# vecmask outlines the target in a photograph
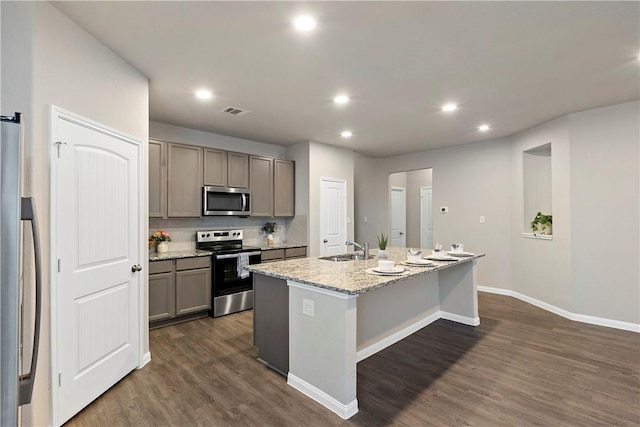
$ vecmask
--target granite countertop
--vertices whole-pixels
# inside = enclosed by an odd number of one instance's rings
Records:
[[[407,269],[399,275],[389,276],[376,275],[367,273],[365,269],[377,267],[377,258],[367,260],[338,262],[314,258],[304,258],[252,265],[244,267],[249,271],[286,280],[290,280],[305,284],[348,294],[359,294],[413,277],[452,267],[456,265],[472,261],[486,255],[478,252],[473,256],[461,258],[455,261],[432,261],[436,266],[428,267],[419,267],[403,266]],[[388,248],[388,259],[398,263],[406,260],[406,248]],[[423,256],[430,254],[428,250],[423,252]],[[371,254],[376,255],[378,250],[372,250]]]
[[[265,246],[264,244],[258,245],[255,246],[258,247],[262,250],[264,251],[268,250],[283,249],[290,248],[305,247],[308,245],[307,244],[285,243],[278,243],[280,244],[275,244],[272,246]]]
[[[149,260],[150,262],[183,258],[200,257],[205,256],[209,256],[213,255],[213,252],[204,250],[190,249],[192,250],[187,250],[171,251],[162,253],[154,252],[149,254]]]

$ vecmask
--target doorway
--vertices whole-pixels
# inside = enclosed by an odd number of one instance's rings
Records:
[[[391,219],[390,242],[390,246],[395,247],[406,247],[406,236],[405,232],[406,228],[406,189],[402,187],[391,187],[390,197],[391,201]]]
[[[411,248],[421,248],[428,249],[432,247],[435,230],[436,226],[432,211],[430,219],[425,210],[433,210],[433,169],[431,168],[413,170],[390,173],[388,179],[388,190],[390,194],[393,187],[398,187],[405,188],[406,204],[406,221],[404,233],[405,237],[406,247]],[[431,187],[431,202],[430,207],[423,206],[423,188]],[[391,196],[389,199],[389,229],[391,226]],[[422,235],[427,233],[430,229],[431,242],[428,242],[428,238]]]
[[[320,255],[325,256],[339,254],[346,252],[347,228],[347,184],[346,180],[335,178],[326,178],[322,177],[320,185]]]
[[[421,230],[420,247],[427,249],[433,249],[433,222],[432,199],[432,187],[420,187],[420,226]]]

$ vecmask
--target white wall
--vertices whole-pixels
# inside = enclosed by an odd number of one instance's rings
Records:
[[[281,146],[206,132],[188,128],[180,127],[158,122],[151,121],[149,124],[149,134],[150,138],[166,141],[181,143],[249,154],[284,159],[286,158],[286,151],[285,147]]]
[[[572,288],[573,312],[640,324],[640,318],[640,207],[640,102],[637,101],[573,114],[569,117],[571,174],[571,203],[570,207]]]
[[[513,197],[511,205],[512,212],[511,243],[512,251],[511,257],[513,290],[571,312],[570,232],[570,199],[571,195],[570,182],[569,137],[567,126],[568,117],[564,116],[532,128],[513,137],[511,142],[513,171],[511,180]],[[551,191],[552,195],[551,202],[553,213],[553,240],[536,240],[523,237],[524,206],[523,161],[523,152],[551,142]]]
[[[478,261],[478,280],[481,285],[509,288],[511,284],[510,265],[510,247],[511,165],[509,140],[505,139],[427,151],[382,159],[378,159],[357,155],[355,159],[355,233],[357,241],[376,243],[376,236],[389,229],[388,177],[390,173],[432,168],[433,206],[436,211],[441,206],[449,206],[449,214],[434,213],[434,242],[441,242],[446,248],[454,242],[463,242],[467,250],[487,253],[487,257]],[[485,215],[486,223],[481,225],[478,218]],[[364,217],[368,217],[368,222],[364,223]]]
[[[50,242],[49,205],[49,105],[54,104],[146,141],[148,137],[148,79],[91,36],[47,2],[2,2],[2,114],[11,114],[15,111],[25,111],[25,165],[24,194],[36,198],[42,236],[44,297],[40,354],[32,403],[22,409],[23,425],[48,425],[50,421],[50,355],[49,312],[51,270],[48,263]],[[22,49],[5,49],[5,43],[14,44]],[[26,280],[31,280],[32,273],[29,269],[25,275]],[[148,349],[148,337],[144,336],[145,345]]]

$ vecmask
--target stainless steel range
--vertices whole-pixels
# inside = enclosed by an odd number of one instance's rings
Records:
[[[196,249],[213,251],[212,292],[212,302],[209,316],[217,317],[236,312],[253,308],[253,289],[252,274],[243,269],[245,265],[261,263],[261,249],[243,246],[243,230],[216,230],[212,231],[196,231]]]

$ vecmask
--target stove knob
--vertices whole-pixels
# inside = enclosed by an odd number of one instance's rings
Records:
[[[207,232],[206,237],[210,237],[210,234],[208,233]]]

